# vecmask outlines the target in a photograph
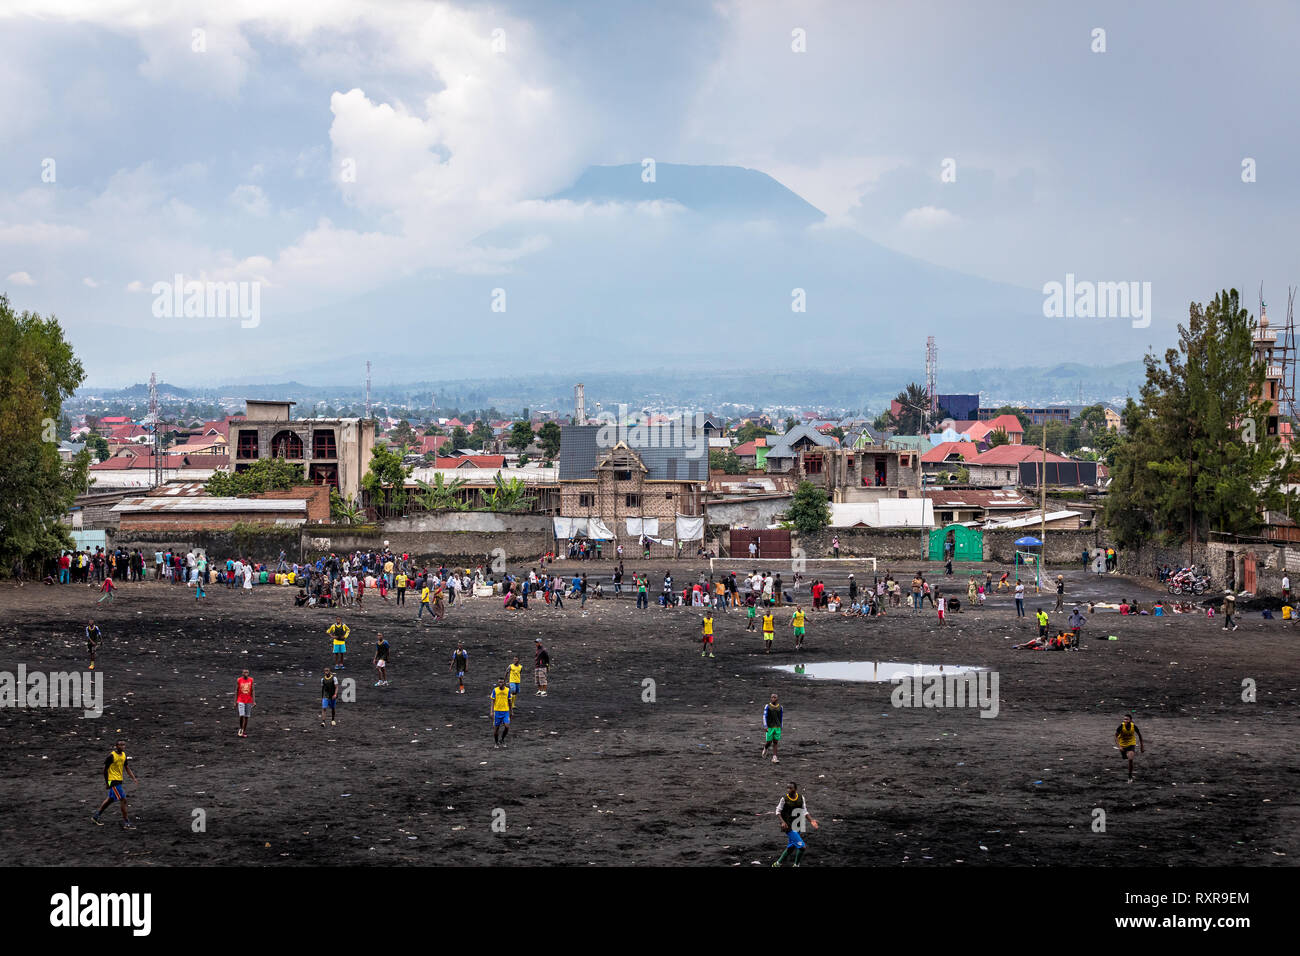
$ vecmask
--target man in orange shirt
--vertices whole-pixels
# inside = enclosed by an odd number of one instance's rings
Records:
[[[248,735],[247,730],[248,720],[255,704],[254,689],[254,679],[250,677],[248,669],[243,669],[242,676],[236,679],[236,706],[239,718],[239,729],[238,736],[245,739]]]

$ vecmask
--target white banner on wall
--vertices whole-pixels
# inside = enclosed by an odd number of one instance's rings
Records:
[[[685,516],[678,514],[676,518],[676,534],[678,540],[686,541],[703,540],[704,536],[704,516]]]

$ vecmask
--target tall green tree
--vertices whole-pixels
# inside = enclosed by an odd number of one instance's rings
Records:
[[[519,420],[514,422],[507,440],[507,446],[521,452],[533,443],[535,436],[530,422],[526,420]]]
[[[745,471],[744,465],[732,449],[714,449],[709,452],[709,468],[715,470],[720,470],[729,475],[737,475]]]
[[[1145,356],[1146,376],[1139,402],[1129,401],[1123,415],[1126,432],[1111,451],[1111,485],[1104,515],[1120,545],[1133,545],[1155,531],[1180,539],[1203,539],[1208,531],[1247,534],[1259,529],[1262,509],[1280,509],[1286,504],[1283,483],[1292,462],[1285,448],[1268,431],[1269,403],[1263,399],[1265,365],[1253,353],[1254,320],[1240,304],[1237,290],[1223,290],[1207,306],[1191,303],[1188,324],[1179,326],[1179,344],[1165,352],[1163,363],[1152,355]]]
[[[555,421],[546,421],[538,431],[537,439],[543,450],[546,460],[553,460],[559,455],[561,444],[561,429]]]
[[[58,423],[64,402],[84,380],[84,370],[55,317],[45,318],[30,312],[15,313],[6,296],[0,295],[0,540],[0,573],[7,573],[15,560],[30,561],[49,557],[72,542],[59,520],[78,494],[86,488],[89,453],[84,451],[65,464],[58,454]]]
[[[405,480],[412,469],[403,464],[401,453],[391,451],[383,445],[374,445],[372,451],[372,455],[368,470],[361,480],[362,487],[369,495],[372,504],[382,500],[392,501],[404,496]]]
[[[813,534],[822,530],[830,524],[831,512],[826,492],[807,480],[800,482],[794,494],[792,503],[787,513],[787,518],[801,534]]]

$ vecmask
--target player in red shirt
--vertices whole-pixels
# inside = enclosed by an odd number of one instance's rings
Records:
[[[248,736],[247,732],[248,720],[255,704],[254,687],[254,680],[249,674],[248,669],[243,669],[242,676],[236,679],[236,706],[239,718],[239,729],[238,736],[244,738]]]

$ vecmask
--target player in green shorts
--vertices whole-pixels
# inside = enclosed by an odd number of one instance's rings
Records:
[[[793,628],[795,650],[800,650],[804,647],[804,642],[806,626],[806,615],[801,605],[797,605],[791,621]]]
[[[755,604],[750,603],[747,608],[747,626],[746,628],[749,632],[755,630],[757,609]]]
[[[765,741],[762,751],[762,757],[766,757],[770,747],[772,754],[772,763],[779,763],[777,752],[782,733],[783,707],[779,704],[778,695],[773,693],[770,698],[770,703],[764,706],[763,719],[765,731]]]

